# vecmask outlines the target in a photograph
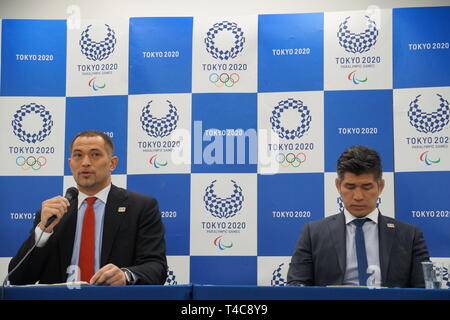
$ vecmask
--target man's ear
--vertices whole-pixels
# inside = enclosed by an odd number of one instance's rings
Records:
[[[339,178],[336,178],[335,181],[335,185],[337,190],[340,195],[340,192],[341,194],[340,189],[341,184]]]
[[[384,179],[380,179],[379,184],[378,182],[379,192],[381,194],[383,190],[385,185],[385,181]]]
[[[72,173],[71,163],[71,159],[72,160],[70,156],[67,160],[69,165],[69,167]]]
[[[116,156],[112,156],[111,160],[110,171],[111,172],[113,172],[115,169],[118,163],[118,157]]]

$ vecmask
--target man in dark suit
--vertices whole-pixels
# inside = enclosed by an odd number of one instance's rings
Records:
[[[336,186],[344,204],[344,212],[316,221],[305,223],[290,263],[287,279],[289,285],[321,286],[334,285],[350,285],[400,287],[424,287],[424,281],[421,262],[429,260],[429,253],[422,233],[419,228],[382,215],[376,207],[377,199],[383,190],[385,182],[382,178],[381,160],[376,150],[363,146],[353,146],[344,151],[338,160]]]
[[[72,201],[60,196],[43,201],[41,210],[37,212],[30,236],[23,244],[14,258],[10,261],[9,272],[13,269],[33,245],[37,244],[36,248],[17,270],[12,273],[9,278],[11,284],[58,283],[75,280],[73,272],[79,275],[77,279],[100,285],[161,284],[165,282],[167,271],[164,234],[164,228],[156,199],[111,185],[111,173],[116,167],[118,159],[114,154],[114,147],[110,138],[101,132],[90,130],[78,134],[71,143],[71,155],[69,162],[79,193]],[[52,223],[48,222],[52,215],[56,218]]]

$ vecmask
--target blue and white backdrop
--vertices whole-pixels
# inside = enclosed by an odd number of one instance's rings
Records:
[[[169,270],[168,285],[178,283],[283,285],[296,240],[304,223],[337,213],[343,207],[334,186],[336,159],[347,146],[365,144],[377,149],[382,155],[386,188],[378,203],[383,214],[420,226],[423,230],[433,259],[448,263],[450,259],[450,109],[450,6],[362,11],[214,17],[157,17],[82,21],[78,26],[64,20],[1,20],[0,155],[3,160],[0,169],[0,253],[3,271],[31,228],[34,215],[43,200],[61,194],[74,183],[68,166],[69,144],[74,135],[85,129],[96,129],[108,133],[115,142],[119,163],[112,181],[120,186],[154,196],[158,199],[165,223]]]

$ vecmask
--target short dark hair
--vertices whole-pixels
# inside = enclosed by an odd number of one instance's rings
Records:
[[[98,136],[102,137],[104,141],[106,146],[110,149],[112,156],[114,153],[114,145],[112,139],[106,134],[102,132],[95,130],[87,130],[77,134],[73,139],[70,145],[70,152],[72,152],[73,145],[76,139],[80,137],[94,137]]]
[[[355,145],[346,149],[339,158],[337,162],[337,172],[339,180],[342,180],[344,176],[344,173],[349,172],[358,175],[370,173],[374,175],[375,180],[379,181],[382,177],[382,168],[381,159],[379,153],[375,150],[366,146],[359,145]]]

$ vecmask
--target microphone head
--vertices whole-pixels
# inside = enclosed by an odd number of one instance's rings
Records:
[[[73,187],[71,187],[67,189],[64,197],[69,200],[69,202],[76,198],[77,197],[79,192],[77,188]]]

